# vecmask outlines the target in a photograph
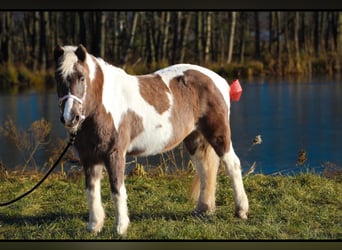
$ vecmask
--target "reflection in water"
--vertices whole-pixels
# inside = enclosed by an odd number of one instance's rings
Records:
[[[342,140],[342,102],[342,83],[317,80],[303,83],[279,81],[271,83],[262,81],[249,82],[241,80],[243,91],[240,102],[232,102],[231,117],[232,137],[235,150],[239,156],[244,170],[248,169],[256,161],[256,171],[268,174],[289,169],[294,170],[307,167],[316,169],[326,162],[332,162],[342,167],[342,157],[340,144]],[[57,98],[54,90],[42,93],[31,92],[14,95],[0,94],[0,121],[1,125],[10,116],[21,129],[27,129],[33,121],[43,118],[52,123],[52,130],[53,136],[67,138],[66,132],[59,121],[59,114]],[[0,137],[2,141],[0,145],[0,159],[8,166],[15,166],[23,161],[17,150],[7,142],[4,138]],[[302,165],[296,166],[299,150],[305,150],[307,159]],[[49,156],[44,152],[40,152],[38,164],[43,164]],[[262,143],[252,146],[253,140],[257,135],[261,135]],[[156,159],[160,159],[159,155]]]

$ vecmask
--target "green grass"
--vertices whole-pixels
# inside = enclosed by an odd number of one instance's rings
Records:
[[[233,216],[234,205],[229,177],[220,175],[218,179],[217,202],[217,210],[214,216],[202,218],[193,217],[191,213],[196,205],[188,200],[189,189],[191,184],[192,176],[178,173],[177,175],[166,175],[153,177],[127,176],[126,183],[131,223],[125,240],[152,240],[187,239],[196,240],[211,239],[215,240],[276,239],[342,239],[342,183],[337,179],[330,179],[310,173],[293,176],[277,176],[251,175],[244,178],[245,187],[250,201],[250,218],[245,221],[238,219]],[[42,186],[27,197],[7,207],[0,207],[0,240],[113,240],[122,239],[113,232],[114,220],[114,208],[109,189],[108,181],[106,175],[102,183],[102,194],[106,215],[106,219],[103,231],[96,235],[87,231],[86,226],[88,214],[83,178],[68,178],[56,175],[48,178]],[[38,175],[14,176],[9,175],[0,180],[0,202],[4,202],[13,198],[32,187],[38,180]]]

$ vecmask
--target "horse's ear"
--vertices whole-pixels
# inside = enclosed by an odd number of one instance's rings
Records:
[[[54,50],[54,57],[56,63],[60,57],[64,54],[64,49],[59,45],[57,45]]]
[[[81,44],[80,44],[75,52],[75,53],[79,60],[83,62],[85,60],[87,52],[86,48]]]

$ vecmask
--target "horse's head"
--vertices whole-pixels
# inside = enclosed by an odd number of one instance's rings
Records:
[[[58,45],[54,51],[54,55],[56,66],[55,77],[57,84],[57,91],[59,99],[59,105],[61,114],[60,119],[61,121],[69,131],[75,133],[78,129],[85,118],[85,114],[84,103],[86,95],[87,86],[87,82],[90,81],[88,71],[89,71],[86,65],[87,50],[81,45],[77,47],[73,46],[66,46],[62,47]]]

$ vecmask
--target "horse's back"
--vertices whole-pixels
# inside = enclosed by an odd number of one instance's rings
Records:
[[[219,90],[223,96],[224,99],[228,106],[229,104],[230,106],[229,89],[230,89],[229,85],[225,79],[215,72],[207,68],[198,65],[190,64],[175,64],[162,69],[156,71],[155,74],[156,74],[160,75],[162,79],[165,83],[169,85],[170,81],[176,77],[179,76],[183,76],[185,72],[191,70],[196,71],[210,78],[215,85]]]

